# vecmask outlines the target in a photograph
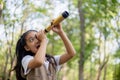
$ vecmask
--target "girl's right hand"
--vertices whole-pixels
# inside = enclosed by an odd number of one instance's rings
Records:
[[[46,40],[47,40],[46,34],[45,34],[44,30],[40,30],[36,35],[37,39],[41,41]]]

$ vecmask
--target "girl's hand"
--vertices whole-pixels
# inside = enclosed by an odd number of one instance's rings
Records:
[[[45,30],[40,30],[36,35],[37,39],[41,41],[48,39],[46,37],[46,35],[44,31]]]
[[[61,24],[59,22],[59,24],[52,27],[52,31],[58,34],[60,34],[63,30]]]

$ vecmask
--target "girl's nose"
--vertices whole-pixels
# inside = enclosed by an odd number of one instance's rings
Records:
[[[36,43],[40,42],[37,38],[36,34],[35,37],[35,42],[38,42]]]

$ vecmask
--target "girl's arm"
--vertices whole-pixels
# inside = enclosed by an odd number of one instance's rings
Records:
[[[43,64],[45,60],[46,48],[47,44],[46,33],[45,35],[44,31],[39,31],[41,32],[38,32],[37,36],[38,40],[42,41],[40,42],[40,46],[33,59],[29,62],[28,67],[28,68],[32,68],[30,69],[38,67],[42,65],[43,65]]]
[[[65,46],[66,50],[66,52],[65,53],[61,55],[59,64],[62,64],[66,62],[72,58],[75,54],[76,52],[72,45],[72,44],[68,38],[63,30],[61,25],[59,23],[57,26],[53,27],[53,29],[52,30],[58,34],[61,38]]]

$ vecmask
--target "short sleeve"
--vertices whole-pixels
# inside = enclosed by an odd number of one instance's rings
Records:
[[[24,57],[23,57],[22,61],[22,65],[24,70],[24,75],[28,74],[30,71],[30,69],[28,69],[28,65],[29,63],[33,58],[33,56],[28,55]]]
[[[58,72],[60,70],[61,66],[59,63],[60,61],[60,55],[58,55],[54,56],[54,57],[57,64],[57,68],[56,68]]]

